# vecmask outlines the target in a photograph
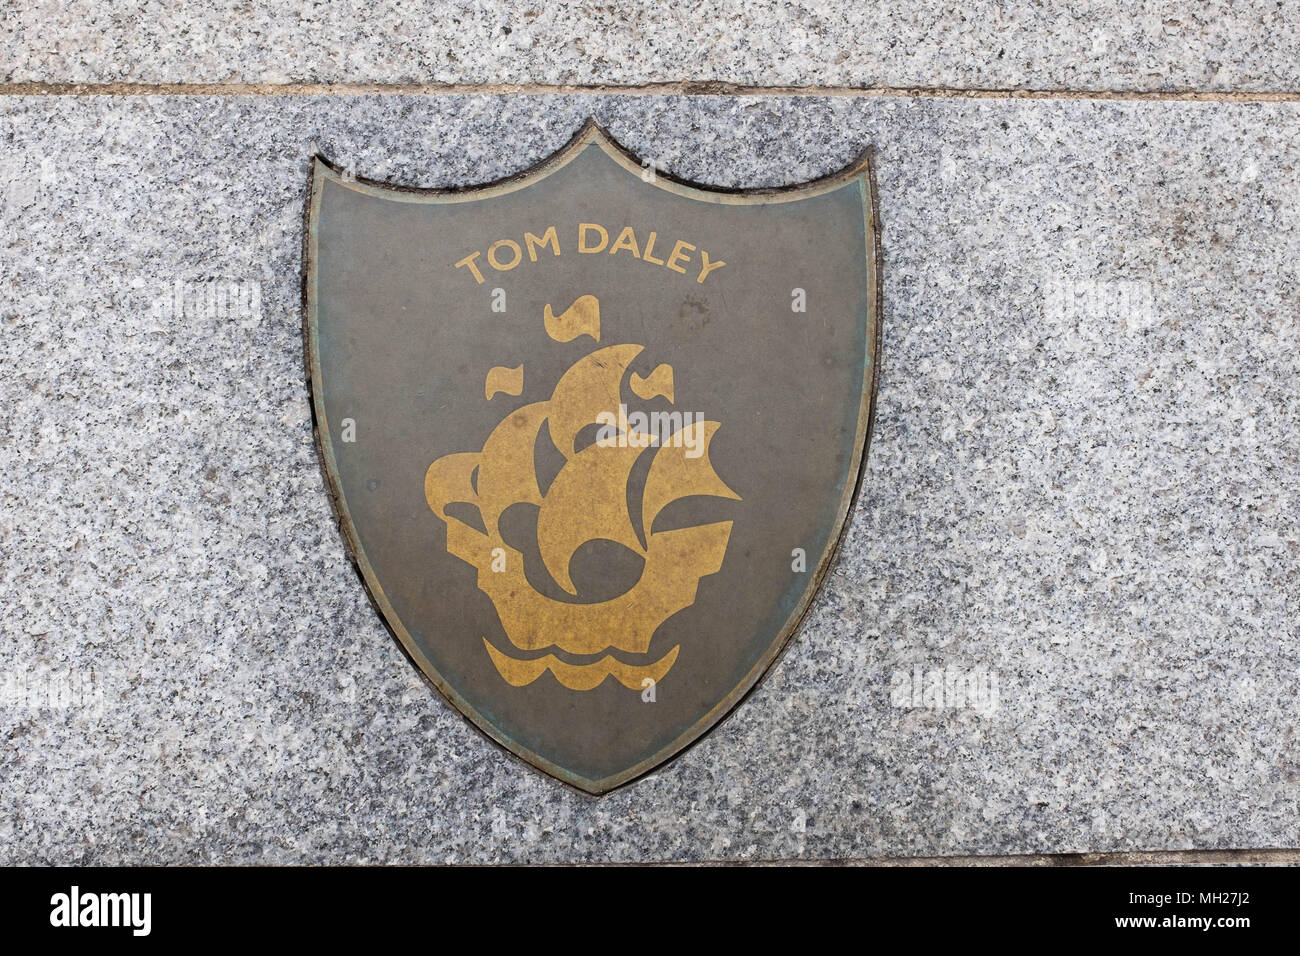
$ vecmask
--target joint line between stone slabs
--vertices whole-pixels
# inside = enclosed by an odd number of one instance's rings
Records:
[[[1300,103],[1300,91],[1141,91],[1049,89],[973,89],[932,87],[748,86],[712,81],[684,81],[633,85],[597,84],[561,84],[301,83],[279,84],[243,83],[97,83],[21,82],[0,84],[0,96],[252,96],[275,97],[302,96],[413,95],[438,96],[504,95],[708,96],[763,97],[815,97],[1014,100],[1080,100],[1235,103]]]

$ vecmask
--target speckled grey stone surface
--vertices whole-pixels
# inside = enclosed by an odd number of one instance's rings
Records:
[[[1150,104],[904,100],[416,97],[7,99],[0,103],[0,310],[0,608],[0,859],[11,862],[648,860],[1284,846],[1300,844],[1297,672],[1300,659],[1300,109],[1294,105]],[[316,460],[301,366],[299,275],[302,206],[310,144],[368,176],[428,185],[485,181],[525,166],[558,147],[591,112],[632,149],[683,176],[732,187],[796,182],[840,167],[866,142],[877,145],[885,257],[885,367],[868,477],[840,562],[787,656],[734,717],[664,770],[599,800],[578,794],[536,773],[476,733],[425,684],[371,611],[334,528]],[[913,667],[986,668],[999,682],[992,712],[896,707],[893,681]],[[209,278],[260,282],[261,313],[216,318],[160,310],[175,282]]]
[[[510,83],[632,84],[685,79],[767,85],[925,86],[1115,90],[1294,90],[1300,87],[1300,8],[1291,0],[1163,0],[1138,4],[1116,0],[1040,0],[1012,3],[909,0],[902,2],[707,0],[679,4],[638,2],[518,4],[496,0],[378,0],[361,5],[280,0],[252,5],[244,0],[210,0],[202,4],[149,2],[88,4],[71,0],[28,0],[7,4],[0,35],[0,78],[6,81]]]

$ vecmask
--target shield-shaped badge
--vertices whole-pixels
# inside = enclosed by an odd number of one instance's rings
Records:
[[[312,169],[305,255],[305,335],[317,439],[342,534],[372,600],[409,655],[447,698],[491,738],[549,774],[592,793],[605,792],[668,760],[706,733],[758,683],[796,628],[831,563],[862,477],[871,422],[879,352],[879,247],[869,158],[823,179],[787,188],[732,192],[689,184],[641,164],[591,121],[562,150],[528,171],[488,186],[421,191],[345,176],[321,159]]]

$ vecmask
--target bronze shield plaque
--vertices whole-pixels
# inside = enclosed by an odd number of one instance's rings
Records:
[[[377,608],[414,661],[460,711],[496,741],[549,774],[592,793],[606,792],[669,759],[713,727],[762,677],[799,623],[832,559],[863,473],[877,372],[879,332],[877,223],[867,157],[834,176],[787,189],[729,192],[691,185],[647,169],[591,122],[561,151],[525,173],[490,185],[459,190],[413,190],[347,177],[318,159],[312,174],[305,269],[307,355],[319,447],[344,539]]]

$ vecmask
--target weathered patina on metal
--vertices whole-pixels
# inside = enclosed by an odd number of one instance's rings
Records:
[[[671,759],[708,731],[757,685],[797,628],[832,561],[865,471],[880,353],[880,251],[870,155],[824,179],[786,188],[731,191],[693,185],[649,168],[590,121],[562,150],[520,175],[485,186],[421,191],[349,177],[318,157],[311,174],[304,254],[304,338],[318,448],[344,541],[374,604],[406,652],[453,705],[495,741],[551,775],[593,794],[608,791]]]

